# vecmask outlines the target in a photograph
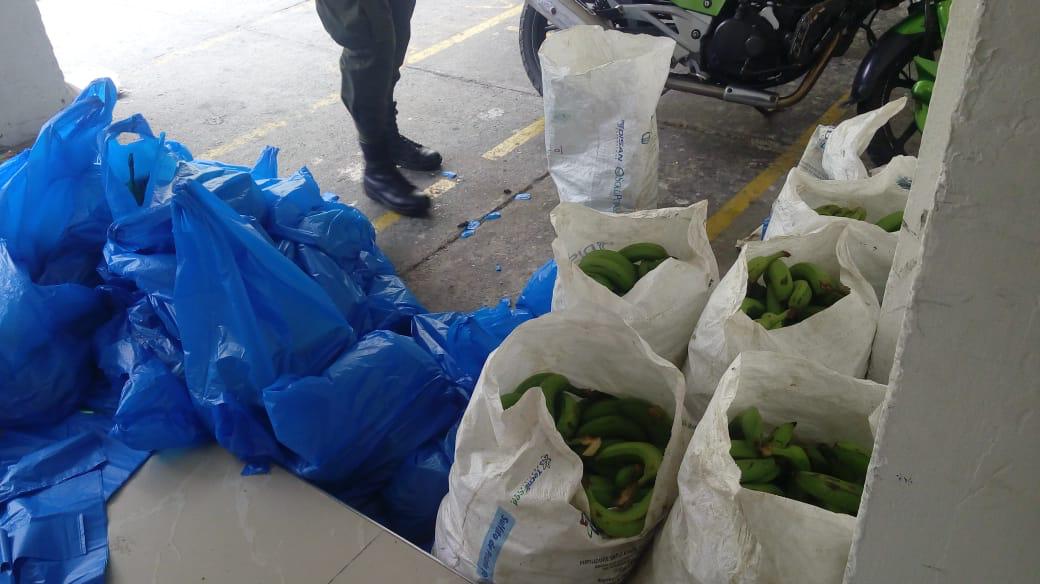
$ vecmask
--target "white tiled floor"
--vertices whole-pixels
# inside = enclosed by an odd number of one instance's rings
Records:
[[[115,584],[169,583],[244,584],[290,583],[297,584],[359,584],[373,582],[418,582],[461,584],[467,582],[419,550],[310,485],[276,467],[269,475],[241,477],[242,464],[221,448],[212,446],[186,452],[157,454],[128,482],[109,504],[109,536],[111,556],[108,581]]]

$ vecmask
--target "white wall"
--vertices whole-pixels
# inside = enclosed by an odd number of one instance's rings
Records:
[[[958,0],[940,67],[935,107],[931,112],[910,208],[919,211],[932,208],[924,228],[918,272],[909,289],[908,306],[895,354],[890,397],[884,413],[846,580],[849,584],[936,583],[1011,583],[1040,581],[1040,554],[1035,550],[1040,524],[1040,362],[1040,69],[1036,65],[1040,12],[1032,0]],[[903,259],[916,264],[913,253]]]
[[[41,125],[71,99],[42,22],[36,0],[0,0],[0,146],[18,146],[35,138]]]

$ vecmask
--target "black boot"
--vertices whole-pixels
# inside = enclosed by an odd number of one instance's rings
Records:
[[[388,135],[390,154],[395,164],[408,169],[422,171],[430,171],[440,168],[442,161],[441,154],[401,135],[396,122],[397,113],[396,102],[394,103]]]
[[[427,214],[431,205],[430,198],[417,190],[399,171],[391,158],[386,144],[361,144],[366,163],[363,179],[363,188],[366,195],[382,205],[400,214],[410,216],[423,216]]]

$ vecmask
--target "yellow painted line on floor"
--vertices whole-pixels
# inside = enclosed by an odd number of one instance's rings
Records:
[[[405,65],[411,65],[417,63],[460,43],[475,35],[480,33],[519,15],[524,4],[518,4],[495,16],[450,37],[425,49],[417,51],[406,56]]]
[[[228,142],[203,153],[201,158],[214,158],[222,156],[235,149],[249,144],[262,138],[274,130],[288,125],[289,121],[302,119],[305,115],[340,102],[340,95],[338,91],[329,94],[310,104],[305,108],[306,112],[302,112],[289,118],[273,121],[251,130],[240,136],[233,138]],[[405,64],[414,64],[431,57],[475,35],[518,15],[524,4],[520,4],[512,7],[503,12],[427,48],[413,53],[406,57]],[[191,47],[192,51],[199,49],[196,47]],[[221,35],[210,40],[219,39]],[[235,30],[225,35],[239,31]]]
[[[236,28],[201,41],[193,45],[179,49],[176,49],[160,55],[153,60],[153,64],[163,64],[174,58],[208,50],[244,32],[242,28]]]
[[[517,148],[543,132],[545,127],[545,122],[544,118],[540,118],[528,126],[518,131],[504,141],[482,155],[483,158],[489,160],[497,160],[506,156]]]
[[[425,189],[423,193],[434,199],[452,189],[458,182],[447,179],[440,179]],[[372,222],[376,232],[380,232],[388,228],[400,220],[403,216],[393,211],[388,211],[377,217]]]
[[[824,114],[806,129],[795,142],[785,150],[766,168],[731,198],[717,211],[708,218],[706,229],[709,240],[714,240],[738,218],[753,202],[757,200],[779,179],[797,165],[805,148],[818,125],[833,125],[842,119],[846,110],[845,103],[850,97],[846,94],[841,97],[826,110]]]

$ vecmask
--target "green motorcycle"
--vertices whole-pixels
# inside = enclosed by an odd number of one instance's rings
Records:
[[[896,9],[900,0],[526,0],[519,28],[521,58],[531,83],[541,93],[541,70],[537,52],[549,33],[585,23],[627,32],[666,36],[676,41],[672,71],[665,86],[673,90],[702,95],[754,107],[766,114],[794,106],[808,95],[833,57],[843,55],[861,29],[865,32],[870,47],[854,79],[850,95],[860,112],[870,111],[904,94],[912,96],[913,110],[893,119],[877,133],[867,152],[880,165],[897,155],[915,154],[933,88],[938,57],[949,18],[951,0],[911,0],[906,17],[878,38],[870,27],[879,11]],[[793,90],[780,94],[781,87],[793,83]]]

